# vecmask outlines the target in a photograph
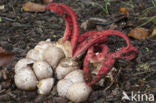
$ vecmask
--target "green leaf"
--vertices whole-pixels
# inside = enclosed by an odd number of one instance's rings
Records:
[[[149,52],[149,48],[145,47],[147,48],[145,48],[147,52]]]
[[[0,16],[0,22],[2,22],[2,18]]]
[[[54,33],[53,36],[53,38],[56,38],[57,37]]]
[[[21,8],[20,11],[23,12],[23,8]]]

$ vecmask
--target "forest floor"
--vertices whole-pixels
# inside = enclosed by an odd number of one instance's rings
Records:
[[[53,41],[55,41],[62,37],[64,32],[65,26],[65,22],[60,16],[53,12],[47,11],[40,13],[36,13],[26,12],[21,9],[24,3],[28,2],[28,0],[0,0],[0,5],[5,5],[4,9],[0,11],[0,46],[6,49],[6,50],[15,54],[13,62],[9,65],[0,67],[0,103],[72,103],[66,99],[58,96],[56,91],[56,86],[49,95],[44,96],[38,95],[36,91],[23,91],[16,88],[14,81],[14,67],[16,62],[21,58],[25,57],[26,53],[31,49],[39,42],[45,40],[49,38]],[[139,40],[129,37],[132,45],[136,46],[139,51],[137,58],[131,61],[123,60],[117,60],[114,66],[117,70],[112,81],[107,78],[104,79],[103,85],[96,85],[88,99],[86,103],[128,103],[138,103],[140,102],[132,101],[122,101],[123,91],[125,91],[130,96],[132,91],[141,94],[152,94],[156,95],[156,37],[150,37],[144,40]],[[83,33],[90,30],[105,29],[113,28],[127,34],[135,27],[142,27],[148,29],[151,36],[153,28],[156,27],[156,5],[150,0],[108,0],[108,11],[106,10],[105,5],[105,0],[54,0],[54,2],[63,3],[70,6],[77,13],[79,22],[81,24],[85,21],[91,18],[100,18],[105,22],[99,22],[98,20],[92,24],[89,25],[85,31],[82,27],[81,33]],[[112,36],[109,40],[109,46],[112,50],[125,46],[125,40]],[[125,17],[120,11],[120,8],[127,8],[129,13],[129,17]],[[36,2],[41,3],[40,1],[30,0]],[[141,101],[140,103],[145,103],[145,101]]]

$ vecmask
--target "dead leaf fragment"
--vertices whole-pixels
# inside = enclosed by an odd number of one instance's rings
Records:
[[[132,29],[128,35],[129,36],[139,40],[144,40],[148,38],[149,33],[147,29],[143,28],[136,28]]]
[[[153,30],[152,35],[152,37],[156,36],[156,26]]]
[[[125,8],[120,8],[120,12],[124,13],[126,16],[129,16],[129,13],[127,9]]]
[[[2,52],[4,53],[0,53],[0,66],[3,66],[8,64],[12,62],[11,61],[13,60],[13,53],[9,52],[11,53]]]
[[[4,5],[0,5],[0,10],[3,10],[4,9]]]
[[[100,25],[96,25],[97,32],[98,31],[102,31],[103,29],[104,28]]]
[[[2,71],[2,76],[4,80],[7,80],[8,79],[8,75],[9,73],[7,68],[4,68]]]
[[[109,25],[109,29],[114,30],[118,28],[118,24],[117,26],[115,23],[111,23],[113,24]]]
[[[44,12],[45,10],[45,5],[43,5],[31,2],[28,2],[24,4],[22,8],[25,10],[23,11],[34,12]]]
[[[88,23],[88,20],[86,21],[81,24],[81,28],[83,28],[86,32],[88,25],[87,27]]]
[[[2,53],[6,52],[4,48],[0,47],[0,53]]]

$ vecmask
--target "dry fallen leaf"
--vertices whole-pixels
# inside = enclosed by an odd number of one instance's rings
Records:
[[[4,5],[0,5],[0,10],[3,10],[4,9]]]
[[[143,28],[136,28],[132,29],[128,35],[129,36],[139,40],[144,40],[148,38],[149,33],[147,29]]]
[[[126,16],[129,16],[129,13],[127,9],[125,8],[120,8],[120,12],[124,13]]]
[[[86,21],[81,24],[81,28],[83,28],[86,32],[88,25],[88,20]]]
[[[4,80],[7,80],[8,79],[8,75],[9,73],[7,68],[3,68],[5,69],[2,69],[2,76]]]
[[[5,49],[1,47],[0,48],[0,66],[6,65],[10,63],[13,59],[13,53],[9,52],[11,53],[7,53]]]
[[[156,36],[156,26],[153,30],[152,35],[152,37]]]
[[[98,31],[102,31],[103,29],[104,28],[100,25],[96,25],[97,32]]]
[[[113,24],[109,25],[109,28],[107,28],[113,30],[118,29],[118,25],[115,24],[115,23],[111,23]]]
[[[24,4],[22,8],[25,10],[23,11],[34,12],[44,12],[45,10],[45,5],[43,5],[31,2],[28,2]]]
[[[9,53],[3,52],[5,53],[0,53],[0,66],[3,66],[8,64],[11,63],[12,59],[13,61],[13,53]]]

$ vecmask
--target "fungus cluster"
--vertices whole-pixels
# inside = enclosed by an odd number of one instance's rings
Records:
[[[36,46],[27,53],[26,58],[19,60],[15,66],[15,82],[16,86],[20,89],[26,90],[30,90],[34,89],[38,86],[38,94],[46,94],[50,92],[54,84],[54,80],[53,76],[54,72],[58,81],[57,83],[57,91],[59,96],[65,97],[70,100],[74,102],[79,102],[86,101],[88,97],[92,90],[91,86],[98,82],[101,78],[107,75],[111,70],[115,62],[115,60],[119,58],[131,60],[135,58],[138,51],[135,47],[130,44],[130,41],[126,35],[116,30],[91,31],[85,33],[80,36],[80,29],[75,12],[69,7],[63,4],[55,3],[51,3],[46,6],[46,9],[54,11],[60,15],[65,19],[66,23],[66,29],[64,34],[64,38],[59,39],[57,42],[43,41],[39,42]],[[110,39],[107,37],[112,35],[119,36],[126,40],[127,46],[120,49],[114,52],[110,52],[106,42]],[[96,76],[92,81],[90,74],[89,65],[93,63],[101,65],[97,67],[99,71],[96,71]],[[83,72],[80,68],[80,64],[76,61],[76,58],[81,58],[82,55],[84,55]],[[86,55],[83,54],[86,52]]]
[[[63,97],[67,97],[66,98],[77,103],[84,101],[86,101],[88,97],[92,90],[91,87],[86,84],[84,78],[83,71],[78,69],[76,70],[75,70],[69,73],[61,80],[59,80],[58,84],[57,82],[57,87],[58,95]]]
[[[15,66],[15,74],[14,78],[16,86],[20,89],[25,90],[34,90],[37,86],[38,90],[38,94],[47,94],[52,90],[54,83],[53,73],[54,74],[55,74],[58,81],[57,86],[58,95],[61,96],[65,97],[72,101],[76,102],[80,102],[85,101],[88,97],[92,89],[85,82],[83,72],[84,71],[80,70],[79,63],[71,58],[72,50],[69,40],[64,43],[63,44],[62,38],[57,41],[57,42],[43,41],[39,42],[34,48],[34,49],[29,50],[26,56],[26,58],[24,58],[18,61]]]
[[[54,44],[48,41],[41,41],[36,45],[34,49],[32,49],[27,53],[26,58],[24,58],[18,61],[15,66],[15,74],[14,78],[16,86],[20,89],[27,90],[33,90],[37,87],[38,89],[38,93],[41,94],[46,94],[50,92],[54,84],[54,80],[53,75],[54,67],[46,60],[52,57],[49,56],[47,59],[46,55],[43,55],[50,49],[48,48],[52,48],[55,49],[55,46],[54,48]],[[53,59],[53,62],[55,62],[59,61],[60,57],[58,58]],[[59,56],[62,56],[63,58],[64,54],[63,54]],[[56,49],[57,50],[58,50],[57,52],[59,52],[59,50],[60,49]],[[60,54],[63,53],[61,50]]]

